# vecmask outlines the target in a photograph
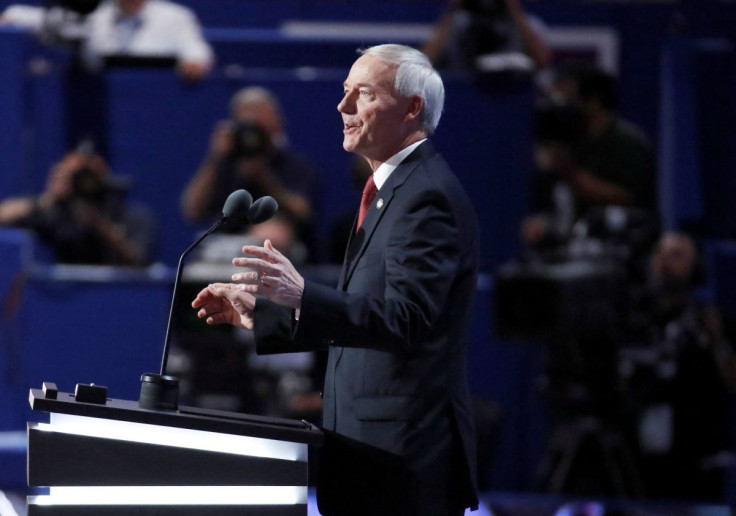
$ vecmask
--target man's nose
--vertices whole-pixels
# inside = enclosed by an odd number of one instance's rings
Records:
[[[337,110],[342,113],[351,113],[354,109],[354,103],[350,100],[348,95],[345,95],[341,100],[337,106]]]

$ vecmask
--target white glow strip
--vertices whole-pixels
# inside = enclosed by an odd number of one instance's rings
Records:
[[[40,430],[143,443],[247,456],[299,461],[307,461],[307,444],[212,432],[104,419],[55,413],[51,413],[51,424],[37,424]]]
[[[307,503],[307,486],[138,486],[129,487],[115,486],[111,487],[50,487],[49,495],[33,497],[32,502],[36,505],[50,506],[55,505],[120,505],[137,506],[160,505],[291,505]]]
[[[290,20],[281,24],[280,31],[285,35],[292,38],[301,38],[306,39],[315,38],[348,41],[383,41],[412,42],[421,43],[427,40],[432,34],[433,24],[411,23],[378,23],[346,22],[309,22]]]

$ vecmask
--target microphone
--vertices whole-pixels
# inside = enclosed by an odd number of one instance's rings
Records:
[[[270,218],[278,211],[278,205],[275,199],[269,196],[265,196],[253,202],[251,194],[242,188],[231,193],[222,207],[222,217],[182,253],[179,260],[175,278],[160,370],[160,374],[146,373],[141,376],[142,385],[139,405],[144,408],[155,409],[177,409],[178,381],[175,377],[165,375],[168,359],[171,336],[171,330],[174,312],[178,302],[178,285],[182,274],[184,259],[202,240],[222,227],[230,227],[248,222],[252,224],[257,224]]]
[[[171,326],[175,309],[178,299],[178,284],[182,274],[184,258],[208,236],[224,226],[238,223],[246,220],[253,202],[251,194],[242,188],[231,193],[226,200],[223,206],[222,213],[222,217],[216,222],[192,244],[182,253],[179,260],[176,273],[170,310],[167,326],[164,348],[161,365],[160,374],[164,376],[168,359],[168,352],[171,335]]]
[[[257,224],[269,219],[278,211],[278,203],[272,196],[264,196],[252,203],[247,212],[247,217],[252,224]]]
[[[242,188],[231,193],[226,200],[223,206],[222,213],[222,217],[216,222],[192,244],[182,253],[179,260],[176,273],[168,321],[161,365],[160,374],[164,376],[168,359],[168,353],[171,336],[171,328],[173,316],[178,299],[178,284],[181,278],[184,258],[205,238],[219,229],[224,226],[241,222],[247,219],[247,215],[253,201],[250,193]]]
[[[182,253],[178,262],[173,289],[172,298],[168,320],[160,370],[160,374],[144,373],[141,377],[141,392],[138,405],[146,409],[162,409],[177,410],[178,379],[174,377],[165,375],[169,352],[173,315],[178,302],[178,285],[182,274],[184,259],[202,240],[224,226],[241,223],[247,220],[249,211],[253,203],[251,194],[242,188],[231,193],[223,204],[222,217]]]
[[[219,224],[224,225],[235,225],[246,221],[249,217],[249,211],[253,203],[252,195],[247,191],[243,189],[239,189],[230,194],[223,205],[222,214]]]

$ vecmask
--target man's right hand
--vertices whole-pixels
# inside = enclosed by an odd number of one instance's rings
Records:
[[[214,283],[201,290],[192,303],[192,307],[198,310],[197,314],[199,318],[206,318],[207,324],[229,324],[251,330],[253,329],[253,312],[255,305],[255,297],[244,291],[244,285],[221,283]]]

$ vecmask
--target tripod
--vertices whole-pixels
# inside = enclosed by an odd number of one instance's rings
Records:
[[[547,492],[589,495],[634,496],[643,494],[638,471],[635,465],[634,459],[619,430],[599,417],[592,415],[581,415],[559,423],[554,429],[538,470],[537,479],[540,488]]]
[[[582,336],[560,335],[548,339],[548,381],[543,392],[550,403],[556,420],[536,475],[537,487],[547,492],[586,495],[632,496],[642,494],[643,490],[635,460],[621,429],[622,398],[616,387],[616,358],[617,340],[610,335],[596,333]]]

